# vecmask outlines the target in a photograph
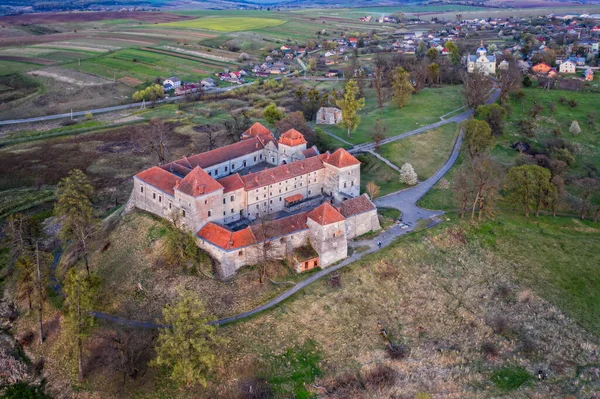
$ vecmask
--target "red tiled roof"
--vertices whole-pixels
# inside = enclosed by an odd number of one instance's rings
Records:
[[[376,209],[375,205],[373,204],[365,194],[361,195],[361,196],[347,200],[342,202],[336,207],[339,211],[344,217],[348,217]]]
[[[311,219],[317,223],[323,225],[327,225],[338,222],[344,221],[345,219],[332,205],[326,202],[321,205],[313,210],[307,213],[307,217]]]
[[[250,228],[246,228],[235,232],[233,232],[224,227],[209,221],[197,234],[197,236],[223,249],[228,250],[244,247],[253,244],[257,242]]]
[[[248,129],[243,133],[243,136],[251,137],[263,135],[271,134],[270,130],[258,122],[256,122]]]
[[[295,146],[307,143],[303,135],[298,131],[294,129],[290,129],[279,137],[279,143],[289,146]]]
[[[204,170],[199,167],[195,167],[185,178],[180,181],[176,188],[184,193],[195,197],[213,192],[224,188],[216,180],[207,174]]]
[[[307,158],[313,157],[318,155],[317,151],[313,148],[312,147],[302,151],[302,154]]]
[[[244,187],[244,184],[240,176],[236,172],[236,174],[225,177],[217,180],[218,183],[222,185],[224,189],[224,193],[226,193],[240,189]]]
[[[285,202],[291,203],[302,200],[304,197],[300,194],[296,194],[285,198]]]
[[[265,241],[265,239],[271,239],[291,234],[295,232],[307,229],[308,227],[306,223],[307,219],[307,214],[305,213],[298,214],[275,220],[251,225],[250,227],[257,242]]]
[[[164,170],[175,174],[184,177],[191,172],[192,169],[176,163],[172,162],[161,166],[159,167]]]
[[[247,191],[299,176],[322,169],[323,167],[322,161],[317,157],[313,157],[297,161],[270,169],[242,176],[245,187]]]
[[[156,188],[174,197],[174,188],[181,179],[175,175],[156,166],[154,166],[139,173],[135,177]]]
[[[332,154],[322,154],[318,157],[322,159],[322,161],[327,163],[338,168],[342,168],[360,164],[358,160],[344,149],[340,148]]]
[[[255,152],[264,148],[264,141],[256,137],[253,137],[246,140],[239,141],[239,142],[202,153],[193,155],[192,156],[175,161],[176,163],[189,168],[193,168],[197,166],[203,168],[207,168],[214,165],[226,162],[235,158]]]

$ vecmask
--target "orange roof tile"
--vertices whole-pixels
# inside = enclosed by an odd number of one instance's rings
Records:
[[[247,228],[234,232],[220,225],[210,222],[209,221],[197,234],[197,236],[210,243],[226,250],[230,250],[244,247],[253,244],[257,242],[251,229],[247,227]]]
[[[353,156],[344,149],[340,148],[332,154],[321,154],[320,158],[325,162],[329,164],[338,168],[342,168],[360,164],[360,161]]]
[[[375,205],[373,204],[365,194],[361,195],[361,196],[347,200],[342,202],[336,207],[339,211],[344,217],[348,217],[376,209]]]
[[[229,161],[235,158],[255,152],[264,148],[264,146],[270,139],[274,140],[274,138],[266,136],[262,136],[261,138],[255,137],[240,141],[236,143],[222,147],[203,153],[193,155],[189,157],[185,157],[174,162],[178,164],[191,169],[197,166],[203,168],[207,168],[211,166]]]
[[[175,175],[156,166],[154,166],[135,175],[135,177],[156,188],[174,197],[174,187],[178,184],[181,179]]]
[[[248,129],[243,133],[243,136],[247,137],[251,137],[271,134],[270,130],[258,122],[256,122]]]
[[[301,201],[304,197],[300,194],[296,194],[285,198],[285,202],[292,203],[297,201]]]
[[[244,187],[244,183],[241,178],[239,174],[235,174],[217,180],[218,183],[222,185],[224,189],[224,193],[226,193],[240,189]]]
[[[327,225],[338,222],[344,221],[345,219],[332,205],[327,202],[307,213],[307,217],[311,219],[317,223],[323,225]]]
[[[250,226],[250,227],[258,243],[266,240],[264,239],[271,239],[288,235],[308,228],[306,223],[308,214],[304,213],[294,215],[275,220],[269,221],[262,223],[259,222]]]
[[[279,143],[289,146],[295,146],[308,143],[307,142],[304,137],[300,132],[295,129],[291,129],[279,136]]]
[[[245,187],[247,191],[299,176],[322,169],[323,167],[322,161],[317,157],[313,157],[272,168],[242,176]]]
[[[175,188],[188,195],[195,197],[213,192],[223,188],[223,186],[210,176],[200,167],[196,167],[184,178],[183,178]]]

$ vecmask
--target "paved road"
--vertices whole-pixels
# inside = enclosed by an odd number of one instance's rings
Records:
[[[72,113],[67,113],[59,114],[37,117],[18,119],[0,121],[0,126],[38,122],[59,119],[84,116],[88,113],[95,114],[105,113],[134,108],[140,108],[143,103],[141,102],[127,104],[103,108],[81,111],[77,111]],[[224,88],[220,88],[208,91],[205,92],[209,94],[231,91],[235,89],[253,84],[253,82],[243,84]],[[173,102],[184,99],[181,96],[179,97],[170,97],[156,102],[160,104]],[[149,106],[149,102],[145,103]]]

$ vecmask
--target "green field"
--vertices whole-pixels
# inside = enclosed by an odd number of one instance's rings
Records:
[[[247,31],[281,25],[285,23],[285,20],[271,18],[249,17],[205,17],[192,20],[183,21],[161,24],[158,26],[167,26],[179,28],[184,28],[201,29],[225,32]]]
[[[368,89],[365,94],[366,105],[361,114],[361,122],[356,131],[352,133],[350,139],[347,138],[346,130],[337,126],[326,126],[325,129],[355,144],[372,141],[371,136],[377,119],[380,118],[387,126],[387,137],[394,136],[439,121],[441,116],[463,106],[463,98],[460,92],[461,86],[443,86],[435,88],[427,88],[413,96],[410,104],[401,109],[396,104],[392,102],[385,105],[382,114],[378,108],[374,90]]]
[[[132,77],[143,82],[151,81],[159,77],[164,78],[175,75],[184,80],[195,81],[207,75],[194,71],[195,68],[209,72],[214,72],[222,70],[221,63],[209,60],[205,63],[175,56],[134,49],[125,49],[108,54],[81,61],[81,66],[76,62],[62,65],[64,67],[77,70],[112,79],[115,75],[117,79],[124,77]]]
[[[411,164],[417,173],[419,180],[423,181],[432,176],[447,160],[451,152],[457,132],[456,124],[452,123],[405,139],[381,146],[377,152],[390,161],[400,167],[406,162]]]
[[[380,188],[380,197],[397,191],[407,186],[400,182],[400,177],[399,173],[371,154],[362,154],[357,157],[361,162],[361,193],[366,192],[366,185],[371,181],[377,184]]]

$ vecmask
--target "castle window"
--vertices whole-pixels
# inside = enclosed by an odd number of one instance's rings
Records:
[[[273,200],[270,200],[270,204],[274,203],[273,202]]]
[[[258,161],[257,160],[257,158],[255,155],[254,157],[254,162]]]
[[[142,194],[144,191],[144,187],[142,186],[140,187]]]
[[[185,210],[182,210],[182,215],[185,219],[186,216],[186,214]]]
[[[260,200],[258,199],[260,198],[256,197],[256,201]]]
[[[172,207],[172,203],[170,201],[169,203],[169,209],[173,208]]]
[[[234,196],[232,196],[234,195],[230,196],[230,202],[233,202],[234,200]]]
[[[259,204],[256,204],[256,208],[259,209]]]
[[[226,198],[223,198],[223,204],[226,204]]]
[[[235,169],[235,165],[233,162],[231,166],[232,166],[232,169]]]
[[[159,198],[159,203],[162,202],[162,196],[159,195],[158,200]]]
[[[228,166],[225,166],[224,169],[226,173],[228,170]]]
[[[283,190],[279,189],[279,193],[283,192],[281,191]]]
[[[354,180],[352,180],[351,185],[353,188],[354,184]]]
[[[312,192],[310,189],[308,192],[309,196],[313,193]]]
[[[208,210],[207,215],[209,217],[211,217],[212,213],[212,211],[210,210]]]
[[[259,156],[260,161],[261,160],[263,159],[263,155],[261,153]]]
[[[273,164],[275,161],[275,160],[272,156],[271,161]]]
[[[232,215],[234,213],[234,209],[232,207],[230,211],[231,213]]]
[[[241,250],[238,252],[238,256],[242,256],[243,254],[243,250]]]
[[[348,187],[347,186],[347,182],[344,182],[344,188]]]
[[[264,198],[268,197],[266,196],[268,195],[264,194]]]
[[[208,201],[209,200],[205,200],[205,205],[207,205]],[[191,207],[191,204],[190,205]]]
[[[156,193],[153,193],[153,199],[156,199]]]
[[[280,243],[284,243],[285,242],[285,238],[283,236],[280,240]]]
[[[280,197],[279,199],[280,203],[282,201],[282,197]]]
[[[223,216],[226,216],[226,211],[223,211]]]

